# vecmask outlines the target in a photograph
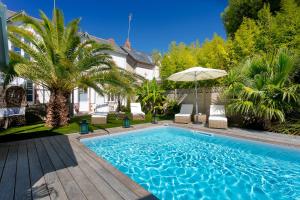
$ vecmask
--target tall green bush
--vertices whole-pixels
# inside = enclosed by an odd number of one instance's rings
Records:
[[[291,78],[296,68],[293,58],[290,54],[285,51],[281,50],[276,55],[258,56],[248,60],[239,68],[230,72],[226,80],[227,85],[227,89],[224,94],[226,95],[229,101],[227,107],[229,114],[242,116],[246,123],[257,123],[261,121],[265,123],[275,121],[284,122],[286,118],[286,115],[293,111],[299,104],[300,97],[299,93],[300,85],[292,82]]]
[[[140,102],[145,113],[151,113],[160,112],[163,108],[164,101],[166,100],[166,96],[164,94],[165,92],[157,82],[154,78],[152,81],[145,81],[137,90],[137,100]]]

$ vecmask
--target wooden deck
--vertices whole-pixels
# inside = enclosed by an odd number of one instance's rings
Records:
[[[126,176],[83,146],[77,139],[65,136],[56,136],[4,144],[0,144],[0,200],[23,199],[67,199],[71,200],[84,199],[95,199],[99,200],[104,199],[110,200],[153,199],[157,198],[142,188]]]

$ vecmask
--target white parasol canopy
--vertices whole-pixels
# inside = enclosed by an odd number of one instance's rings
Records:
[[[228,75],[226,74],[228,73],[224,70],[215,69],[200,67],[193,67],[188,69],[174,74],[169,77],[168,76],[168,80],[177,81],[187,82],[191,82],[194,81],[195,83],[196,110],[196,114],[198,114],[198,103],[197,98],[198,100],[197,93],[197,81],[201,80],[205,80],[214,79]]]

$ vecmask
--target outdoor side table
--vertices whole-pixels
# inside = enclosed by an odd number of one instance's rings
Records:
[[[206,114],[204,114],[198,113],[200,114],[196,114],[195,113],[194,118],[195,123],[197,120],[197,122],[206,123],[206,118],[207,118]]]

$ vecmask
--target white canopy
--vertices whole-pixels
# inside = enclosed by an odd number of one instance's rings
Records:
[[[188,69],[174,74],[169,77],[168,76],[168,80],[177,81],[182,81],[189,82],[194,81],[195,83],[195,87],[196,107],[196,114],[198,114],[198,110],[197,91],[197,81],[201,80],[205,80],[214,79],[227,75],[227,72],[224,70],[215,69],[200,67],[193,67]]]
[[[188,69],[174,74],[169,77],[168,76],[168,80],[179,81],[187,81],[185,82],[194,81],[204,80],[215,79],[227,75],[227,72],[224,70],[215,69],[200,67],[193,67]]]

